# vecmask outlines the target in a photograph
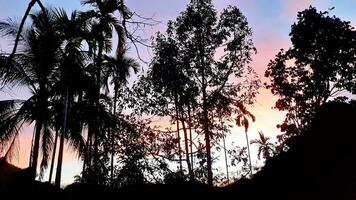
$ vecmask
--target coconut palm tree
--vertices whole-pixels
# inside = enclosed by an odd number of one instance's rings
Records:
[[[275,146],[271,141],[270,142],[271,138],[267,136],[261,131],[259,133],[259,138],[251,141],[250,144],[254,144],[258,145],[258,157],[261,158],[261,155],[264,159],[268,159],[271,158],[274,154],[275,150]]]
[[[251,157],[250,149],[249,144],[248,132],[249,124],[249,120],[250,118],[253,122],[256,120],[254,115],[246,109],[246,107],[241,103],[236,103],[237,111],[236,121],[236,125],[239,127],[243,127],[245,129],[245,133],[247,145],[248,154],[249,156],[249,160],[250,174],[252,175],[253,173]]]
[[[46,10],[31,15],[32,23],[31,29],[18,33],[17,23],[5,22],[0,22],[0,31],[14,37],[21,34],[22,38],[20,41],[22,48],[20,52],[15,54],[12,58],[6,55],[1,56],[6,59],[0,71],[1,81],[2,85],[13,87],[26,87],[31,91],[32,95],[29,99],[22,103],[19,109],[12,115],[7,118],[3,119],[4,123],[8,123],[8,130],[2,134],[7,138],[17,135],[19,132],[16,127],[20,127],[25,123],[31,124],[35,121],[35,132],[33,140],[33,147],[31,151],[31,166],[36,173],[40,146],[40,141],[42,141],[41,148],[42,158],[40,175],[43,175],[43,170],[47,167],[50,149],[53,145],[53,139],[51,127],[51,116],[49,112],[49,102],[55,70],[58,66],[60,57],[60,40],[55,30],[53,23],[53,15]],[[37,176],[34,173],[33,179]]]

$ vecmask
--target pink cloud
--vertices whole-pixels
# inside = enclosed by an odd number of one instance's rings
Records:
[[[302,10],[308,7],[317,1],[309,0],[290,0],[288,1],[284,1],[286,2],[288,11],[293,12],[294,12],[294,13]]]
[[[288,37],[281,34],[277,32],[269,31],[266,30],[257,35],[254,41],[257,49],[257,54],[253,57],[253,61],[251,65],[260,76],[263,77],[265,71],[270,60],[274,58],[281,48],[287,49],[290,45],[290,42]]]
[[[295,19],[297,15],[298,12],[307,9],[310,5],[313,6],[318,6],[319,4],[319,0],[289,0],[287,1],[283,0],[282,2],[284,9],[282,12],[282,16],[281,17],[289,19],[292,17],[292,19]]]

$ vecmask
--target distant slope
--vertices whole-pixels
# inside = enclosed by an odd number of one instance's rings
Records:
[[[5,158],[6,157],[1,157],[0,160],[0,187],[2,187],[6,185],[15,172],[17,172],[21,169],[9,163]]]
[[[281,199],[291,200],[324,199],[346,200],[356,199],[356,107],[350,104],[338,103],[328,103],[320,109],[309,130],[305,131],[302,136],[294,138],[288,143],[290,150],[268,161],[262,171],[255,175],[252,180],[244,180],[226,188],[229,199],[272,199],[276,200]]]

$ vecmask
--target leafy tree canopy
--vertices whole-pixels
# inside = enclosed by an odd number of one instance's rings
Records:
[[[270,83],[266,83],[266,87],[271,90],[274,95],[278,95],[279,98],[275,105],[278,110],[287,112],[286,118],[283,124],[279,126],[283,132],[297,134],[310,123],[311,118],[315,113],[316,108],[329,101],[335,99],[344,101],[348,97],[341,97],[341,92],[347,91],[353,94],[356,92],[356,75],[355,71],[356,55],[356,34],[349,22],[341,20],[335,16],[330,16],[328,12],[319,12],[313,6],[299,13],[298,14],[297,22],[292,25],[290,35],[291,37],[292,47],[287,50],[281,50],[269,64],[265,76],[270,79]]]

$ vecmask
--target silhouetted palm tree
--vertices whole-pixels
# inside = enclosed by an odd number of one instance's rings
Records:
[[[35,122],[35,132],[33,140],[33,147],[31,151],[31,166],[36,172],[40,146],[40,141],[42,141],[42,152],[41,173],[47,167],[49,155],[52,145],[51,116],[49,112],[49,100],[51,92],[54,75],[53,73],[58,66],[60,57],[60,40],[55,30],[53,20],[54,16],[46,10],[35,14],[31,15],[32,21],[31,29],[21,32],[22,38],[21,42],[22,48],[20,52],[16,54],[4,64],[0,71],[1,80],[3,85],[12,86],[23,86],[27,87],[31,90],[32,95],[29,99],[22,103],[20,107],[15,114],[4,119],[5,123],[11,123],[10,128],[2,134],[9,136],[18,134],[19,132],[16,127],[21,126],[25,123],[30,123]],[[17,25],[9,22],[0,22],[0,31],[14,37],[17,35]],[[10,58],[3,54],[3,58]]]
[[[110,84],[114,86],[113,107],[113,115],[116,116],[117,109],[118,93],[119,90],[122,86],[127,84],[131,69],[132,69],[134,73],[137,73],[139,69],[139,64],[133,59],[123,55],[118,57],[105,56],[104,59],[104,64],[103,62],[105,72],[104,75],[105,79],[108,80],[111,78]],[[110,130],[111,132],[110,138],[111,142],[111,181],[113,181],[114,171],[114,159],[115,151],[114,146],[115,138],[115,134],[114,130]],[[107,86],[106,90],[109,90],[108,86]]]
[[[84,4],[88,4],[94,7],[94,9],[86,12],[82,13],[82,17],[91,20],[91,39],[88,38],[88,42],[90,50],[93,54],[94,67],[96,82],[96,95],[93,96],[95,110],[99,113],[100,95],[100,91],[103,85],[106,85],[105,80],[103,81],[102,77],[103,63],[104,56],[103,55],[104,52],[110,52],[112,47],[111,40],[113,31],[114,29],[118,36],[118,44],[116,50],[117,56],[122,56],[124,52],[125,48],[125,40],[126,36],[125,29],[120,21],[114,16],[114,12],[119,11],[119,13],[123,14],[122,9],[124,7],[123,1],[113,0],[82,0],[81,2]],[[98,147],[99,143],[98,138],[100,133],[97,126],[97,122],[93,121],[90,125],[89,123],[90,129],[89,127],[90,132],[89,135],[94,135],[94,168],[98,168],[98,159],[96,154],[98,151]],[[97,118],[96,121],[100,121]]]
[[[263,158],[268,159],[273,156],[275,150],[275,146],[271,141],[270,142],[271,138],[265,135],[264,134],[261,130],[259,133],[259,138],[253,140],[249,143],[258,145],[258,157],[260,158],[262,154]]]
[[[115,31],[118,37],[118,43],[116,48],[116,52],[117,56],[121,56],[125,53],[126,32],[125,34],[124,20],[130,16],[130,12],[124,4],[123,0],[81,0],[82,4],[88,4],[94,7],[94,9],[84,13],[85,17],[94,19],[97,23],[99,25],[97,30],[102,34],[102,41],[98,40],[99,48],[100,50],[100,42],[104,42],[106,37],[111,39],[113,29]],[[122,17],[122,21],[118,20],[114,14],[117,10]]]
[[[238,109],[237,114],[236,120],[236,124],[240,127],[244,127],[245,131],[246,140],[247,144],[247,148],[249,157],[249,164],[251,176],[253,173],[252,164],[250,151],[249,144],[248,134],[249,122],[249,117],[253,122],[255,121],[255,117],[252,113],[248,111],[244,105],[240,103],[237,103],[236,105]]]
[[[77,11],[72,12],[70,18],[62,8],[55,11],[55,21],[63,44],[62,47],[62,58],[60,62],[58,77],[56,84],[56,91],[63,100],[62,113],[62,119],[59,149],[55,184],[58,188],[60,185],[64,146],[64,139],[68,137],[68,122],[70,110],[70,105],[73,104],[75,95],[84,91],[84,86],[80,81],[86,82],[84,81],[85,75],[84,68],[87,56],[87,52],[82,49],[82,43],[87,35],[88,35],[87,24],[86,20],[82,19]],[[81,135],[81,129],[76,127],[76,131],[71,131],[72,135],[74,134]],[[74,138],[81,140],[81,137],[74,136]],[[76,141],[80,144],[82,142]]]

